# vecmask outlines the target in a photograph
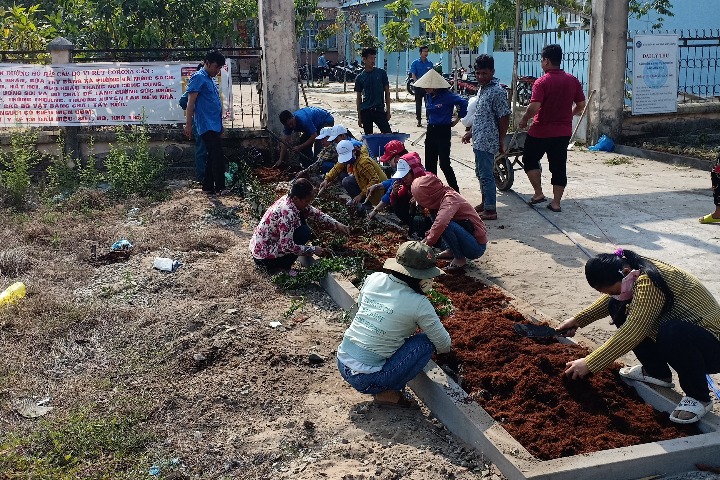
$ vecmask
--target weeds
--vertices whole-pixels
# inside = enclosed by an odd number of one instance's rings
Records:
[[[234,175],[233,182],[234,185],[239,185],[246,200],[251,207],[251,211],[254,217],[260,219],[268,208],[275,202],[277,195],[273,189],[259,180],[248,163],[244,161],[237,161],[237,169]]]
[[[450,298],[445,295],[434,289],[433,288],[427,296],[437,313],[440,318],[444,318],[450,316],[454,309]]]
[[[113,192],[119,196],[127,196],[131,194],[152,195],[159,191],[160,181],[166,165],[164,161],[149,152],[149,133],[146,125],[131,126],[129,131],[121,127],[116,128],[117,144],[111,144],[105,163],[107,170],[107,179]]]
[[[286,319],[290,318],[298,310],[302,311],[302,309],[306,303],[305,298],[306,297],[302,296],[298,299],[291,299],[291,305],[288,310],[282,315]]]
[[[291,290],[305,288],[313,284],[317,284],[329,273],[333,272],[350,271],[356,268],[355,259],[351,258],[325,258],[317,260],[310,266],[303,270],[279,274],[272,277],[272,281],[281,288]]]
[[[36,145],[38,134],[34,129],[14,131],[11,136],[11,146],[10,151],[6,153],[0,152],[0,197],[6,205],[20,209],[24,207],[31,188],[32,174],[33,170],[46,156],[37,150]]]
[[[0,438],[0,471],[9,478],[53,478],[58,479],[91,478],[139,478],[146,468],[145,449],[153,439],[151,435],[143,431],[142,423],[144,419],[138,414],[123,416],[97,416],[86,408],[73,412],[65,418],[41,421],[31,434],[24,436],[9,434]]]
[[[625,165],[625,164],[629,165],[633,164],[633,163],[632,159],[628,157],[617,156],[610,159],[604,161],[605,166],[606,165],[613,166]]]

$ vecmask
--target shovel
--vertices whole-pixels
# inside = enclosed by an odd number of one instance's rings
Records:
[[[524,337],[533,338],[550,338],[556,336],[562,335],[568,332],[570,328],[558,330],[546,325],[542,325],[524,324],[516,323],[513,328],[516,334]]]

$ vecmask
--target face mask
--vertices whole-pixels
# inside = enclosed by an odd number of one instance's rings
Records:
[[[428,294],[432,289],[433,283],[434,283],[433,279],[423,279],[418,282],[423,293]]]
[[[641,273],[639,270],[632,270],[622,279],[621,284],[621,293],[618,295],[612,295],[612,299],[613,298],[617,300],[622,301],[630,300],[633,295],[633,287],[635,282]]]

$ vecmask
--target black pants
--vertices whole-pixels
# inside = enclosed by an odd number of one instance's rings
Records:
[[[225,189],[225,172],[226,166],[224,154],[222,150],[222,144],[219,132],[211,131],[206,131],[201,137],[207,148],[207,155],[204,179],[203,180],[203,190],[210,193],[215,193]]]
[[[386,112],[380,108],[372,108],[363,110],[360,111],[363,129],[365,134],[368,135],[373,133],[373,124],[377,125],[381,133],[392,133],[387,117]]]
[[[423,100],[425,99],[426,93],[425,89],[417,87],[415,87],[415,92],[416,114],[416,118],[419,123],[422,119],[422,108]]]
[[[527,135],[523,149],[523,157],[524,171],[527,172],[533,170],[540,169],[540,161],[543,155],[547,154],[548,163],[551,174],[551,184],[564,187],[567,185],[566,165],[567,161],[567,148],[571,137],[556,137],[540,138]]]
[[[323,149],[322,140],[316,140],[308,147],[300,152],[300,161],[302,168],[307,168],[315,162],[319,153]],[[303,133],[297,141],[296,145],[300,145],[309,139],[310,135]],[[324,123],[320,128],[335,126],[333,121],[332,123]],[[315,133],[320,134],[319,130]]]
[[[437,165],[439,160],[440,167],[445,176],[447,185],[459,192],[459,189],[455,174],[450,162],[451,129],[450,125],[428,125],[425,144],[425,169],[437,175]]]
[[[648,337],[632,350],[649,376],[662,379],[671,377],[670,366],[677,372],[681,388],[686,395],[699,401],[706,402],[710,400],[705,374],[720,372],[720,341],[706,329],[686,321],[678,320],[668,320],[660,326],[656,342]],[[610,312],[616,326],[620,327],[626,319],[625,309],[628,302],[620,302],[612,299],[609,306]]]
[[[714,203],[716,205],[720,205],[720,174],[713,171],[711,173],[711,181],[713,193]]]
[[[289,254],[279,257],[270,259],[260,259],[254,258],[256,265],[270,272],[279,269],[289,270],[298,258],[298,256],[293,254]],[[293,241],[298,245],[303,245],[309,241],[312,237],[312,231],[307,224],[303,222],[293,233]]]

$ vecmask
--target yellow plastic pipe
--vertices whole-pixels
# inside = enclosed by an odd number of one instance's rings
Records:
[[[26,287],[24,283],[20,282],[16,282],[10,286],[0,294],[0,307],[8,305],[14,303],[19,300],[23,298],[26,294]]]

